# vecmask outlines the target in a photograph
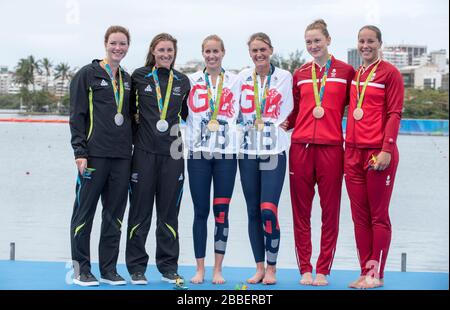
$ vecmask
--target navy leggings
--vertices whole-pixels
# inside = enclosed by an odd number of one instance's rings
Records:
[[[278,154],[264,157],[258,157],[250,155],[244,155],[239,160],[239,165],[241,181],[244,194],[247,205],[248,219],[248,232],[254,257],[256,263],[264,262],[265,254],[268,265],[276,265],[280,239],[280,231],[277,212],[280,197],[284,181],[286,168],[286,156],[284,152]]]
[[[187,162],[188,169],[190,190],[194,206],[193,236],[195,255],[196,259],[205,258],[207,238],[207,221],[210,211],[210,203],[211,181],[213,181],[214,189],[213,209],[215,220],[214,248],[216,253],[221,254],[225,254],[228,236],[228,219],[229,205],[234,187],[237,164],[236,155],[227,155],[223,159],[219,154],[211,155],[200,152],[192,153]]]

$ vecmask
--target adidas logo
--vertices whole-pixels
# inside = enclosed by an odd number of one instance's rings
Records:
[[[386,181],[386,186],[390,186],[391,180],[390,174],[389,176],[388,174]]]
[[[333,68],[331,75],[333,77],[335,77],[337,73],[335,68],[334,70]]]
[[[181,93],[181,87],[177,86],[179,87],[174,87],[173,90],[173,95],[179,96],[181,95],[180,91]]]
[[[100,85],[104,87],[108,86],[108,84],[104,79],[102,80]]]
[[[150,84],[145,88],[145,90],[143,91],[148,92],[152,92],[152,88]]]
[[[180,174],[180,176],[178,180],[179,181],[185,180],[184,179],[183,174]]]
[[[197,81],[197,83],[203,82],[203,77],[200,77]]]
[[[136,183],[138,183],[138,173],[132,173],[131,178],[131,182]]]

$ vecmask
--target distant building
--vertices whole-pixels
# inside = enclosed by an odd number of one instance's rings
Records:
[[[446,91],[448,92],[449,90],[449,73],[445,73],[447,74],[443,74],[442,77],[441,86],[441,90]]]
[[[427,46],[416,45],[400,44],[398,45],[385,45],[383,49],[384,52],[392,51],[401,52],[406,52],[408,55],[408,66],[414,65],[413,64],[413,59],[417,57],[419,57],[425,54],[427,54]]]
[[[405,87],[411,87],[421,89],[441,89],[442,85],[442,74],[438,70],[437,65],[431,64],[416,66],[409,66],[403,67],[400,71],[403,77]]]
[[[383,48],[382,54],[382,58],[387,61],[389,62],[399,69],[404,68],[402,67],[408,66],[408,53],[403,51],[397,50],[384,50]]]
[[[205,66],[203,61],[199,60],[191,60],[186,63],[187,64],[181,65],[176,65],[175,68],[185,74],[188,74],[196,72],[203,69]]]
[[[6,66],[0,66],[0,74],[3,74],[8,73],[8,67]]]
[[[362,64],[362,60],[357,49],[355,48],[351,48],[347,50],[347,63],[353,67],[356,71]]]
[[[438,51],[434,51],[430,52],[430,62],[438,66],[438,71],[442,72],[443,73],[449,73],[445,71],[448,70],[447,61],[447,51],[444,49],[442,49]]]

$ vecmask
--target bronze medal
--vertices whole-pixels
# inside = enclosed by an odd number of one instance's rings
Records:
[[[323,117],[325,112],[323,107],[319,106],[316,106],[313,111],[313,114],[314,118],[319,119],[321,119]]]
[[[353,115],[354,119],[358,121],[362,119],[364,114],[364,110],[363,112],[362,108],[357,108],[353,111]]]

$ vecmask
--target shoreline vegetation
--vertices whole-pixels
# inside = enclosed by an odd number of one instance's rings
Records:
[[[37,60],[31,55],[26,58],[21,58],[15,69],[14,76],[14,80],[20,87],[20,92],[17,94],[0,94],[0,109],[19,110],[19,113],[25,115],[58,115],[67,116],[69,113],[69,108],[70,98],[68,92],[68,84],[74,75],[77,69],[73,69],[66,63],[60,63],[54,67],[53,63],[47,58]],[[449,120],[449,92],[442,90],[405,88],[403,119],[434,119]],[[292,73],[305,62],[303,55],[303,51],[296,51],[287,57],[277,54],[272,57],[272,62],[276,65]],[[35,77],[40,77],[42,89],[36,91],[36,86],[39,84]],[[50,88],[51,80],[57,83]]]
[[[449,120],[449,94],[447,91],[427,89],[426,90],[406,88],[405,93],[404,107],[402,119],[438,119]],[[14,95],[10,95],[0,94],[0,114],[39,115],[54,115],[67,116],[69,113],[69,96],[67,93],[63,98],[58,98],[47,91],[39,91],[32,93],[31,91],[29,101],[33,109],[21,109],[21,98],[20,94]],[[1,111],[6,109],[6,113]]]

